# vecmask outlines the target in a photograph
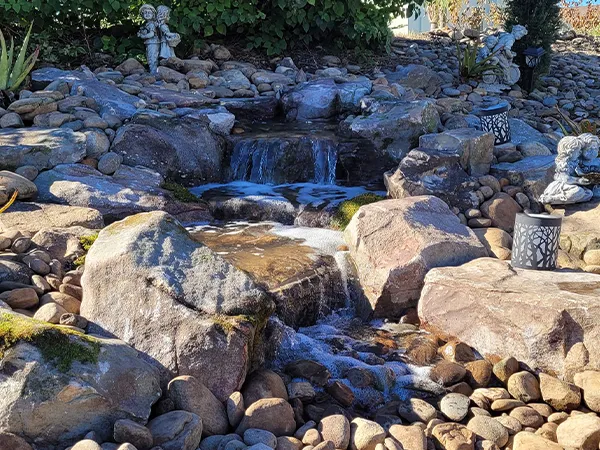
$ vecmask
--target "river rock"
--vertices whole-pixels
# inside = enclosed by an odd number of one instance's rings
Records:
[[[296,428],[296,423],[294,417],[294,411],[288,402],[279,398],[269,398],[265,399],[261,399],[255,402],[246,409],[244,416],[236,430],[236,434],[243,435],[245,431],[252,428],[256,428],[269,431],[278,437],[286,435],[288,436],[293,434]]]
[[[390,82],[399,84],[407,88],[416,89],[421,89],[425,91],[426,95],[430,96],[436,93],[443,82],[441,77],[433,70],[423,65],[411,64],[407,66],[397,66],[396,71],[386,75],[386,79]]]
[[[427,440],[424,432],[422,428],[418,426],[414,426],[392,425],[389,430],[389,434],[400,443],[404,450],[427,450]]]
[[[490,441],[501,447],[502,447],[508,442],[509,436],[508,430],[500,423],[493,418],[480,415],[477,415],[470,419],[466,427],[481,438]]]
[[[201,183],[222,181],[222,170],[225,147],[224,140],[209,130],[209,125],[200,120],[189,117],[171,119],[139,117],[119,129],[110,150],[122,156],[124,164],[132,166],[140,165],[151,168],[166,178],[185,184],[197,185]]]
[[[529,432],[525,431],[521,431],[515,435],[513,443],[513,450],[561,450],[562,448],[559,444],[534,433]]]
[[[320,422],[318,428],[324,441],[331,441],[334,445],[336,449],[345,450],[347,449],[350,441],[351,428],[350,423],[344,415],[339,414],[335,414],[323,418]]]
[[[459,219],[452,213],[446,204],[437,198],[429,196],[422,196],[396,200],[388,200],[361,207],[348,226],[345,233],[345,239],[350,248],[350,253],[355,262],[362,285],[376,317],[390,317],[399,316],[405,308],[415,306],[420,294],[424,276],[431,268],[441,266],[454,266],[475,258],[486,256],[487,252],[472,231],[460,223]]]
[[[534,370],[538,369],[563,375],[568,354],[565,350],[574,339],[583,343],[589,352],[590,367],[598,367],[600,356],[596,340],[599,333],[590,328],[589,316],[597,308],[598,284],[600,276],[586,273],[548,272],[531,271],[511,268],[508,262],[487,258],[482,258],[456,268],[435,268],[427,274],[419,305],[419,316],[426,329],[457,338],[475,348],[484,356],[503,357],[512,356],[525,363]],[[587,332],[583,336],[579,333],[585,324]]]
[[[570,410],[578,408],[581,402],[581,393],[579,388],[572,384],[568,383],[546,374],[540,372],[539,376],[540,382],[540,389],[543,400],[558,411]]]
[[[244,405],[249,406],[260,399],[267,398],[281,398],[288,401],[288,395],[287,390],[283,381],[279,375],[272,371],[267,369],[259,369],[252,372],[248,377],[241,391],[244,399]]]
[[[33,199],[37,194],[37,188],[34,183],[22,176],[15,173],[4,170],[0,171],[0,189],[4,190],[8,195],[12,195],[16,191],[18,191],[18,199],[21,200]]]
[[[31,127],[32,128],[10,129],[0,130],[0,168],[14,168],[27,165],[32,166],[39,170],[52,168],[59,164],[74,163],[84,158],[86,153],[86,134],[74,132],[68,129],[50,129]]]
[[[596,412],[600,412],[600,372],[589,370],[581,372],[574,375],[574,384],[582,389],[584,401],[587,407]]]
[[[436,443],[446,450],[474,450],[475,434],[465,426],[457,423],[439,423],[433,428],[432,433],[434,439]]]
[[[598,446],[600,442],[600,418],[594,415],[588,414],[579,414],[581,415],[571,416],[558,426],[556,432],[558,444],[565,448],[575,448],[583,450],[595,450]]]
[[[351,423],[350,448],[352,450],[375,450],[376,446],[383,443],[386,436],[386,432],[380,425],[375,422],[361,418],[355,418]]]
[[[539,383],[536,376],[526,371],[522,371],[514,374],[510,377],[507,384],[507,388],[509,392],[514,398],[526,403],[541,399],[541,395]]]
[[[172,411],[155,418],[148,423],[148,427],[152,434],[154,445],[165,450],[196,450],[201,441],[202,433],[202,419],[195,414],[184,411]]]
[[[82,315],[99,326],[100,330],[123,338],[161,368],[164,384],[179,373],[186,373],[198,379],[223,403],[232,392],[239,390],[246,376],[252,357],[257,326],[264,322],[272,310],[273,304],[263,291],[246,275],[204,246],[193,241],[185,229],[167,213],[155,212],[130,217],[103,229],[86,257],[86,268],[82,280],[83,292]],[[117,296],[121,301],[121,308],[107,308]],[[112,283],[116,269],[121,283]],[[149,332],[155,339],[145,339]],[[122,308],[131,313],[122,315]],[[151,312],[161,310],[160,316]],[[148,280],[142,286],[139,280]]]
[[[191,412],[203,418],[203,436],[218,435],[226,434],[229,428],[229,424],[226,411],[224,406],[212,393],[209,389],[193,376],[184,375],[174,378],[169,382],[167,390],[167,395],[173,402],[175,409]]]
[[[55,445],[64,448],[83,438],[91,429],[105,441],[112,437],[112,425],[116,420],[125,418],[143,422],[149,418],[151,405],[160,397],[159,374],[156,369],[144,361],[136,351],[118,340],[86,337],[80,334],[72,334],[67,339],[58,328],[39,324],[21,316],[2,314],[0,318],[3,326],[30,326],[41,330],[42,335],[60,345],[74,346],[71,356],[56,360],[45,360],[44,350],[35,343],[19,342],[3,354],[3,365],[0,369],[0,389],[3,393],[0,403],[0,421],[3,431],[26,437],[41,447]],[[32,389],[31,386],[44,386],[43,389]],[[70,343],[64,345],[64,338]]]
[[[87,80],[83,81],[77,81],[73,83],[71,95],[79,95],[91,98],[100,106],[100,114],[110,114],[115,116],[122,120],[131,119],[138,109],[136,105],[140,102],[140,98],[129,94],[121,90],[114,86],[95,80]]]
[[[153,445],[153,438],[152,434],[148,428],[133,421],[128,419],[120,419],[115,422],[113,436],[116,443],[129,443],[135,446],[136,449],[141,450],[149,450]]]
[[[405,402],[401,402],[398,408],[398,415],[409,422],[420,422],[427,423],[437,416],[437,411],[433,406],[423,400],[416,398],[412,398]]]
[[[97,210],[90,208],[60,205],[29,202],[25,203],[19,202],[15,202],[9,209],[0,215],[0,231],[4,230],[17,229],[26,232],[35,233],[43,229],[58,228],[81,227],[92,229],[98,229],[104,226],[102,214]]]
[[[440,402],[440,411],[450,420],[456,422],[462,421],[467,415],[469,411],[470,399],[465,395],[458,393],[451,393],[444,396]]]
[[[0,432],[0,448],[9,450],[33,450],[31,446],[21,437],[10,433]]]

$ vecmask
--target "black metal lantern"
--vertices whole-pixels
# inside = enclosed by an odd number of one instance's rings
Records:
[[[514,231],[511,266],[519,268],[538,270],[555,270],[557,264],[562,217],[557,215],[520,213],[516,215]]]
[[[526,66],[530,68],[534,68],[538,66],[543,56],[547,52],[543,48],[539,47],[540,48],[528,47],[523,53],[525,58],[525,62]]]
[[[484,131],[493,133],[495,137],[495,144],[498,145],[506,143],[511,140],[511,136],[510,125],[508,117],[508,112],[511,106],[506,102],[502,102],[491,107],[479,109],[476,114],[480,117],[482,130]]]
[[[530,92],[535,88],[535,71],[546,52],[542,47],[530,47],[523,51],[523,60],[521,84],[522,88]]]

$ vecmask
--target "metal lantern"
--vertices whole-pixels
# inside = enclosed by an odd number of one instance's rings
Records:
[[[559,246],[559,239],[562,221],[562,216],[557,215],[518,213],[516,217],[514,231],[512,255],[511,263],[513,267],[537,270],[552,270],[556,269]]]
[[[480,118],[482,130],[488,132],[495,134],[495,144],[498,145],[506,143],[511,140],[511,134],[508,113],[510,106],[507,102],[503,102],[488,108],[483,108],[478,111],[478,114]]]
[[[523,60],[524,64],[522,70],[521,87],[529,92],[533,91],[535,84],[535,71],[546,52],[543,48],[530,47],[523,51]]]

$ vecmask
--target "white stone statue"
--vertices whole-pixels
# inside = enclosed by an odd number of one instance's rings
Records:
[[[140,8],[140,14],[145,22],[138,33],[139,37],[144,40],[148,65],[151,73],[153,74],[157,73],[160,48],[159,26],[157,20],[157,11],[152,5],[146,4]]]
[[[168,26],[168,24],[170,17],[170,9],[166,6],[162,5],[157,8],[157,17],[160,33],[160,58],[166,59],[175,56],[174,48],[181,42],[181,38],[179,34],[171,32]]]
[[[512,51],[512,47],[516,41],[521,39],[528,33],[526,27],[519,25],[515,25],[510,33],[503,31],[494,35],[488,36],[483,40],[484,46],[479,50],[477,59],[478,63],[493,54],[493,58],[488,62],[499,67],[502,73],[501,75],[488,73],[484,75],[484,82],[489,84],[496,83],[502,83],[511,86],[517,83],[520,78],[520,70],[518,65],[512,61],[517,54]]]
[[[562,139],[558,145],[558,154],[556,158],[556,168],[553,182],[548,186],[540,198],[541,202],[545,204],[571,204],[589,201],[592,197],[600,195],[600,160],[599,156],[600,144],[600,137],[587,133],[579,136],[569,136]]]

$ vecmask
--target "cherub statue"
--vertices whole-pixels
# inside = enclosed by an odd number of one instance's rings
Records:
[[[145,22],[138,33],[138,36],[143,39],[146,47],[146,54],[151,74],[157,73],[160,48],[159,28],[157,20],[157,11],[152,5],[144,4],[140,9],[140,14]]]
[[[554,180],[545,190],[539,200],[543,203],[550,204],[571,204],[589,201],[594,195],[594,184],[600,184],[600,157],[599,159],[600,138],[589,133],[578,136],[568,136],[559,141]]]
[[[171,32],[168,26],[168,24],[170,17],[170,9],[166,6],[162,5],[157,8],[157,18],[161,35],[160,44],[160,57],[165,59],[175,56],[174,48],[181,42],[181,38],[179,34]]]
[[[520,70],[517,64],[512,61],[517,54],[511,50],[516,41],[522,39],[528,32],[525,26],[519,25],[515,25],[510,33],[506,32],[502,32],[498,34],[498,41],[493,51],[496,55],[498,61],[498,65],[501,67],[503,74],[502,78],[504,83],[510,86],[516,84],[520,78]]]
[[[479,48],[477,55],[476,62],[480,63],[481,62],[487,59],[487,64],[498,65],[498,58],[494,55],[494,49],[498,43],[498,39],[495,35],[490,35],[483,38],[483,46]],[[489,84],[497,82],[497,74],[492,72],[488,72],[483,74],[483,81]]]

